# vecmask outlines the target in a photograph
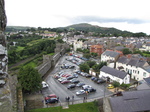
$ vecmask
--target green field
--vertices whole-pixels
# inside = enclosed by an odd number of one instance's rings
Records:
[[[98,108],[94,102],[89,102],[87,103],[77,104],[73,105],[69,105],[69,108],[67,109],[62,109],[62,107],[58,106],[60,107],[52,107],[48,108],[36,109],[28,111],[26,112],[99,112],[98,109]]]
[[[23,50],[25,47],[18,46],[16,50],[17,52]]]

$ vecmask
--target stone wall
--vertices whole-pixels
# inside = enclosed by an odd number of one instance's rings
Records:
[[[7,19],[6,21],[5,7],[4,0],[0,0],[0,112],[12,112],[15,110],[12,108],[12,104],[13,100],[11,98],[11,93],[9,85],[10,80],[8,79],[10,78],[8,74],[8,65],[7,67],[8,60],[7,51],[6,42],[7,44],[6,39],[5,33],[4,30],[5,32],[6,23]]]
[[[41,75],[41,77],[45,77],[43,76],[53,67],[54,67],[62,55],[64,55],[66,51],[67,48],[68,50],[69,46],[66,44],[58,44],[57,46],[56,44],[55,53],[53,56],[48,55],[44,55],[43,58],[43,63],[39,66],[37,67],[38,71]]]

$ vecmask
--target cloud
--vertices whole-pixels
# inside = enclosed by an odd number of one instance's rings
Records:
[[[132,19],[128,18],[108,18],[100,17],[96,16],[98,17],[94,16],[78,16],[74,18],[73,17],[72,21],[75,22],[75,23],[80,21],[81,22],[94,22],[105,23],[109,23],[113,22],[120,23],[125,22],[129,24],[141,24],[149,22],[148,21],[140,19],[138,19],[130,18]]]

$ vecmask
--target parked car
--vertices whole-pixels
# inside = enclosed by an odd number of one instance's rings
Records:
[[[99,84],[105,83],[106,81],[102,79],[98,79],[96,83]]]
[[[86,84],[81,82],[76,85],[77,87],[81,87]]]
[[[76,87],[76,85],[75,84],[71,84],[66,87],[69,89],[71,89]]]
[[[60,77],[68,77],[72,75],[69,74],[64,74]]]
[[[96,89],[92,88],[88,88],[87,92],[88,90],[88,93],[95,92],[96,92]]]
[[[66,77],[61,77],[57,80],[60,82],[64,80],[67,80]]]
[[[87,73],[86,72],[85,77],[88,78],[89,78],[93,76],[91,75]]]
[[[80,90],[76,92],[76,95],[81,95],[87,93],[83,90]]]
[[[61,81],[61,84],[66,84],[72,82],[69,80],[65,80]]]
[[[92,82],[96,77],[91,77]]]
[[[73,76],[76,78],[78,78],[78,74],[77,73],[73,73]]]
[[[75,71],[75,73],[80,74],[82,72],[80,71]]]
[[[52,103],[58,103],[59,99],[58,101],[58,98],[51,98],[45,101],[47,103],[45,104]]]
[[[110,84],[106,87],[109,89],[113,89],[115,87],[111,84]]]
[[[66,78],[68,79],[66,80],[70,80],[76,77],[73,76],[70,76]]]
[[[44,81],[42,81],[42,88],[47,88],[48,86],[48,84]]]
[[[92,88],[92,86],[88,85],[83,85],[82,88],[84,90],[89,89],[87,88]]]
[[[45,100],[47,100],[51,98],[56,98],[58,97],[54,94],[50,94],[49,96],[45,97]]]
[[[93,81],[96,82],[98,81],[98,78],[94,78]]]
[[[76,80],[72,80],[71,83],[79,83],[80,82],[77,78]]]
[[[75,66],[71,65],[68,67],[71,69],[75,68]]]

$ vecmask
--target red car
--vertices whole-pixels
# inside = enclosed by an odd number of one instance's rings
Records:
[[[67,77],[72,76],[68,74],[64,74],[64,75],[61,76],[63,77]]]
[[[57,98],[58,97],[54,94],[50,94],[49,96],[45,97],[45,101],[46,100],[53,98]]]
[[[70,83],[72,81],[68,80],[65,80],[60,83],[63,84]]]

